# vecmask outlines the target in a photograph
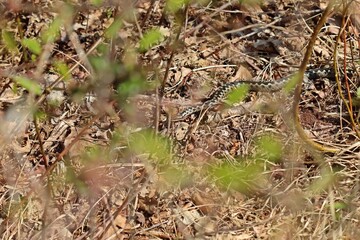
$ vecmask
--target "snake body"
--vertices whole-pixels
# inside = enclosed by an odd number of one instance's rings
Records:
[[[183,119],[193,114],[201,111],[206,109],[210,109],[222,103],[226,99],[230,92],[236,89],[245,85],[248,87],[248,91],[253,92],[275,92],[279,91],[285,87],[293,78],[295,74],[290,75],[279,79],[275,81],[244,81],[242,80],[226,83],[222,85],[209,96],[206,100],[199,104],[187,108],[178,115],[177,120]],[[308,81],[320,78],[325,78],[334,79],[335,75],[334,70],[330,68],[319,68],[317,69],[312,69],[305,72],[304,80]]]

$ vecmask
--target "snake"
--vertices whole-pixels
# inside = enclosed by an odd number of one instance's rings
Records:
[[[289,84],[291,80],[295,77],[297,73],[296,72],[285,77],[279,79],[275,81],[266,81],[262,80],[258,81],[252,80],[247,81],[245,80],[239,80],[231,82],[226,83],[217,88],[210,96],[200,103],[189,107],[182,111],[174,120],[182,120],[193,114],[200,112],[206,109],[211,109],[220,104],[224,102],[232,91],[241,87],[246,86],[249,92],[275,92],[279,91]],[[304,78],[305,84],[312,80],[315,80],[321,78],[327,78],[331,80],[335,79],[335,72],[333,68],[328,67],[326,68],[321,68],[311,69],[307,70],[304,74]],[[347,69],[347,75],[350,76],[353,74],[353,71]]]

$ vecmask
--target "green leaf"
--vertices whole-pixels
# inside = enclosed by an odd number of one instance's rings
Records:
[[[132,134],[129,139],[129,148],[133,151],[138,154],[150,154],[154,160],[158,163],[167,164],[171,162],[170,148],[171,144],[169,139],[165,138],[150,131],[145,130]]]
[[[146,89],[146,81],[139,75],[134,73],[129,79],[129,80],[123,83],[119,84],[118,89],[117,87],[118,93],[121,97],[127,96],[126,97],[134,95],[140,92],[145,89]]]
[[[151,29],[145,33],[143,37],[140,41],[140,45],[139,49],[141,52],[145,52],[155,45],[159,43],[163,38],[163,34],[161,32],[158,28],[153,28],[155,29]]]
[[[340,201],[336,201],[334,204],[334,208],[337,210],[340,210],[345,209],[349,206],[344,202]]]
[[[166,3],[166,10],[172,13],[176,13],[178,11],[184,6],[187,4],[188,4],[189,0],[167,0]]]
[[[66,64],[66,63],[59,61],[58,61],[54,64],[56,72],[60,74],[60,75],[64,77],[64,80],[68,80],[70,75],[69,73],[69,69],[67,65]]]
[[[34,111],[36,112],[34,113],[36,118],[40,121],[42,121],[46,120],[48,115],[47,114],[46,112],[40,110],[36,110],[38,111]]]
[[[88,58],[91,64],[96,71],[96,72],[100,72],[109,71],[111,70],[110,64],[108,60],[106,58],[98,56],[92,56]]]
[[[299,80],[299,76],[300,75],[296,74],[291,77],[291,78],[286,84],[284,88],[285,92],[288,93],[292,92],[295,88]]]
[[[40,55],[42,49],[41,48],[41,44],[34,38],[26,38],[24,39],[23,39],[21,43],[22,43],[23,46],[27,48],[33,53],[37,55]]]
[[[231,91],[228,95],[226,99],[226,103],[230,105],[232,105],[235,103],[241,102],[247,95],[249,91],[249,87],[247,84],[243,84]]]
[[[239,3],[245,5],[249,5],[251,6],[256,5],[263,4],[264,0],[238,0]]]
[[[89,1],[92,2],[90,3],[98,7],[102,5],[103,4],[103,0],[93,0]]]
[[[123,25],[123,21],[122,23],[121,19],[116,19],[106,30],[104,34],[104,36],[108,39],[114,38],[117,34],[119,30]]]
[[[3,43],[10,52],[17,52],[17,45],[13,34],[5,30],[3,30],[2,33],[2,41]]]
[[[257,140],[258,151],[257,152],[262,155],[266,156],[268,160],[274,162],[280,159],[282,152],[282,145],[279,139],[279,138],[274,135],[273,135],[268,134],[261,137]]]
[[[320,193],[324,191],[325,191],[336,182],[336,176],[334,173],[330,172],[322,172],[320,178],[318,178],[310,185],[309,190],[316,194],[316,193]]]
[[[357,98],[360,98],[360,87],[358,88],[357,89]]]
[[[33,54],[31,54],[31,61],[34,62],[37,60],[37,55]]]
[[[247,194],[251,194],[252,192],[256,192],[259,186],[267,180],[262,173],[263,168],[261,162],[252,162],[248,164],[241,160],[243,162],[237,165],[230,164],[226,163],[222,164],[220,167],[216,167],[210,170],[212,172],[217,184],[225,189],[233,189],[242,193]]]
[[[39,95],[42,93],[41,86],[37,83],[32,80],[25,77],[19,76],[14,76],[13,79],[15,82],[27,90],[31,93],[36,94],[34,95]]]
[[[54,20],[47,29],[42,32],[41,37],[43,41],[43,42],[48,43],[54,42],[59,36],[60,34],[60,27],[62,24],[62,20],[59,18],[55,18]]]
[[[162,168],[161,171],[161,178],[165,180],[165,183],[169,186],[176,186],[183,187],[187,185],[190,185],[192,180],[192,175],[189,173],[184,170],[186,169],[181,169],[177,167],[172,165],[168,165],[168,166]]]
[[[69,166],[68,162],[67,161],[65,162],[66,166],[66,172],[65,176],[66,180],[69,184],[74,185],[78,192],[83,195],[85,196],[89,194],[90,192],[89,187],[84,180],[80,178],[78,173],[77,172],[76,173],[74,168]],[[55,183],[57,183],[56,181]]]

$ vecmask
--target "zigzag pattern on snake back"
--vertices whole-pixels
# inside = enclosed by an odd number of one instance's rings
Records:
[[[248,87],[248,91],[255,92],[274,92],[279,91],[287,85],[294,75],[294,74],[288,76],[275,81],[243,81],[243,80],[226,83],[221,86],[216,90],[203,102],[197,105],[189,107],[180,113],[175,120],[181,120],[193,114],[201,111],[206,109],[210,109],[222,103],[233,90],[245,85]],[[305,72],[304,81],[314,80],[320,78],[324,78],[335,79],[335,74],[333,68],[318,68],[316,69],[312,69]],[[347,74],[350,76],[354,73],[350,70]]]

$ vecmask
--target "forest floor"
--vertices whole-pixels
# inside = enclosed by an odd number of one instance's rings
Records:
[[[357,239],[360,233],[360,153],[359,134],[360,104],[359,57],[360,3],[354,1],[347,10],[342,6],[334,6],[316,38],[312,50],[308,44],[325,9],[328,1],[218,1],[208,3],[204,1],[71,1],[67,4],[61,1],[40,0],[36,1],[8,1],[0,6],[2,27],[0,82],[0,207],[1,239]],[[238,103],[227,101],[216,108],[176,120],[178,113],[201,102],[221,85],[237,80],[276,81],[298,71],[307,50],[312,53],[308,68],[329,68],[339,73],[338,78],[313,79],[303,87],[297,113],[292,106],[297,96],[292,89],[271,93],[249,93]],[[301,126],[295,125],[294,116],[298,116]]]

